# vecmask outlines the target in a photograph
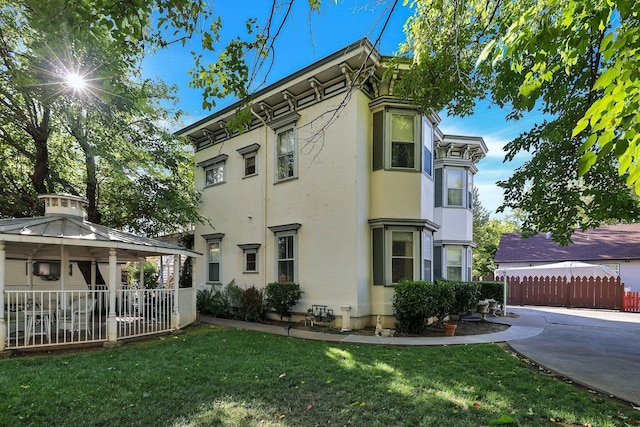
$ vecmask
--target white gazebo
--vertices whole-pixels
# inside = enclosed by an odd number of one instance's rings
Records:
[[[0,351],[7,349],[94,341],[115,342],[123,338],[178,329],[195,320],[195,288],[179,289],[180,256],[191,257],[194,263],[200,254],[175,245],[91,223],[84,219],[84,211],[87,201],[77,196],[54,194],[39,195],[45,204],[45,215],[41,217],[6,219],[0,220]],[[122,288],[118,265],[125,262],[140,262],[141,266],[147,256],[174,255],[174,276],[169,288],[148,290]],[[105,276],[106,290],[96,288],[96,278],[100,275]],[[106,302],[104,319],[98,314],[97,299]],[[78,267],[80,262],[91,265],[90,274],[81,273]],[[100,274],[98,266],[105,266],[105,274]],[[144,269],[140,267],[141,283]]]

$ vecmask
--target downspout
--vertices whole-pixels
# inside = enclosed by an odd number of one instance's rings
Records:
[[[253,110],[252,106],[248,107],[253,115],[260,120],[264,128],[264,164],[264,190],[263,213],[263,218],[264,248],[262,260],[263,265],[262,269],[265,283],[265,287],[267,284],[267,271],[266,267],[267,243],[268,236],[267,227],[267,189],[268,191],[267,176],[268,155],[267,153],[268,125],[262,117]]]

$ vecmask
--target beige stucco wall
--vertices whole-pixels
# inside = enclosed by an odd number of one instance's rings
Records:
[[[338,98],[302,110],[297,125],[298,147],[298,178],[274,184],[275,132],[270,128],[262,127],[196,153],[196,163],[226,153],[226,183],[202,189],[204,214],[210,217],[213,227],[196,226],[195,251],[206,252],[206,242],[202,234],[225,233],[221,243],[221,280],[224,285],[232,280],[239,286],[261,286],[276,279],[275,236],[267,227],[295,223],[301,224],[298,234],[298,281],[304,293],[295,311],[305,311],[314,304],[326,305],[339,315],[341,306],[352,306],[352,316],[368,313],[370,264],[368,209],[370,161],[369,145],[370,135],[368,98],[357,91],[338,119],[325,129],[324,137],[311,143],[310,139],[324,124],[323,120],[311,121],[321,116]],[[259,143],[258,176],[242,179],[243,157],[235,151],[252,143]],[[246,274],[242,272],[243,253],[237,244],[260,243],[259,256],[260,274]],[[206,284],[206,257],[196,273],[196,284]],[[200,190],[204,181],[204,170],[196,166],[195,178]]]

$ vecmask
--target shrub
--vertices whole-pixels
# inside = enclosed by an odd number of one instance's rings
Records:
[[[504,302],[504,284],[501,282],[485,281],[480,282],[476,282],[480,284],[481,288],[479,300],[489,299],[493,299],[497,301],[501,304],[505,303]]]
[[[395,288],[392,305],[396,321],[396,328],[399,330],[419,334],[423,332],[426,326],[428,316],[427,311],[428,294],[430,282],[422,281],[414,281],[402,280]]]
[[[393,308],[397,323],[396,327],[400,330],[418,334],[423,332],[427,324],[427,320],[432,317],[436,317],[440,323],[451,312],[455,298],[452,282],[442,281],[436,283],[423,281],[402,281],[396,286],[393,301]]]
[[[481,286],[479,282],[452,282],[455,298],[451,312],[456,314],[466,312],[472,311],[475,307],[480,298],[481,292]]]
[[[210,288],[198,289],[196,295],[196,307],[200,312],[209,314],[215,317],[224,318],[229,318],[230,316],[229,305],[225,294],[223,290],[219,289],[215,286],[211,286]]]
[[[301,297],[302,293],[298,284],[291,282],[274,282],[269,284],[265,287],[264,296],[265,305],[267,309],[273,309],[280,317],[280,321],[285,316],[289,316],[293,306],[295,306]]]
[[[260,320],[264,317],[263,294],[263,290],[259,290],[254,286],[252,286],[242,291],[240,308],[238,313],[241,318],[246,321],[256,321]]]

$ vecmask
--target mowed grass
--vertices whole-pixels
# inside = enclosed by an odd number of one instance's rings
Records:
[[[636,419],[640,414],[631,407],[534,372],[525,364],[498,345],[414,347],[343,345],[268,335],[258,332],[202,326],[180,336],[168,336],[120,348],[82,353],[23,357],[0,360],[0,425],[5,426],[112,426],[255,426],[484,426],[507,415],[520,426],[557,426],[578,425],[607,426],[640,425]]]

